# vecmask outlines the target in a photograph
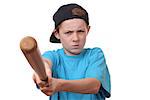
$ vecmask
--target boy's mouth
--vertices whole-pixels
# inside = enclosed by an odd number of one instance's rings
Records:
[[[71,45],[74,47],[79,47],[78,43],[77,45]]]
[[[73,49],[79,49],[79,45],[72,45]]]

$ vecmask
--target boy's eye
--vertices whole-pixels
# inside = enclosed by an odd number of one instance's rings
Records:
[[[72,31],[68,31],[63,34],[70,34],[74,32]]]
[[[82,33],[86,31],[83,30],[78,30],[78,32]]]

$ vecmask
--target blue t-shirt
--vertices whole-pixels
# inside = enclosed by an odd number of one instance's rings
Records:
[[[102,84],[98,93],[96,94],[85,94],[69,92],[62,91],[56,93],[51,96],[50,95],[50,100],[105,100],[106,97],[110,97],[110,75],[106,64],[104,55],[101,49],[99,48],[86,48],[88,49],[84,49],[79,55],[71,56],[69,56],[64,53],[64,49],[59,49],[55,51],[48,51],[43,54],[43,57],[48,59],[52,61],[53,64],[52,69],[52,75],[53,77],[68,80],[77,80],[87,78],[94,78],[98,79],[101,83]]]

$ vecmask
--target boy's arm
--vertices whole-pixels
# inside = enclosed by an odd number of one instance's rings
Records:
[[[45,58],[43,58],[43,59],[45,66],[46,72],[48,76],[48,77],[52,77],[52,71],[51,73],[52,66],[52,62],[49,60]]]
[[[88,78],[77,80],[67,80],[52,78],[51,82],[50,83],[49,87],[45,87],[41,88],[41,91],[48,96],[50,96],[54,94],[56,92],[62,91],[71,92],[86,94],[94,94],[98,93],[99,89],[101,85],[100,81],[94,78]]]
[[[61,88],[60,86],[60,91],[73,92],[82,93],[86,94],[84,93],[88,93],[92,94],[90,93],[94,94],[98,93],[99,89],[101,85],[100,81],[94,78],[84,78],[86,79],[74,80],[59,80],[61,85],[60,84]]]
[[[43,93],[47,95],[51,95],[56,92],[60,91],[73,92],[77,93],[90,94],[94,94],[98,93],[99,89],[101,85],[100,81],[94,78],[88,78],[77,80],[67,80],[52,78],[52,71],[51,73],[52,66],[52,62],[44,58],[43,61],[44,59],[44,61],[46,72],[49,78],[49,87],[40,87],[40,89]],[[37,85],[38,83],[38,85],[42,83],[42,82],[35,73],[34,76],[33,80],[34,80]]]

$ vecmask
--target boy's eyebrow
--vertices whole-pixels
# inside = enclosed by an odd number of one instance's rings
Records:
[[[80,28],[76,30],[70,30],[68,29],[64,31],[67,32],[69,31],[70,32],[76,31],[85,30],[84,28]]]
[[[86,30],[81,29],[79,30],[76,31],[78,32],[84,32]]]
[[[73,32],[75,31],[67,30],[69,31],[65,31],[68,32]]]
[[[73,33],[75,31],[69,30],[65,30],[64,33]]]

